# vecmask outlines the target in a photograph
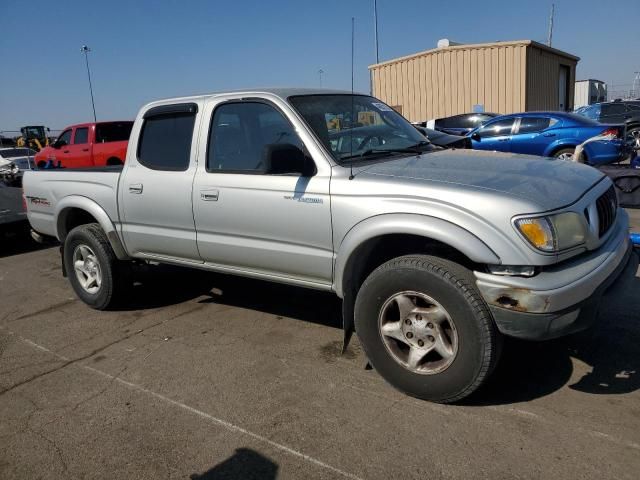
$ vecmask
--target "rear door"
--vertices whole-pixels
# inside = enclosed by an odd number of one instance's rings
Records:
[[[476,131],[471,137],[473,148],[481,150],[492,150],[504,152],[510,152],[511,134],[516,119],[511,117],[509,118],[496,120],[488,123]]]
[[[557,139],[557,132],[552,128],[558,121],[549,117],[540,116],[538,117],[520,117],[516,123],[511,139],[510,144],[511,152],[516,153],[538,155],[543,155],[547,147]]]
[[[120,210],[123,235],[127,248],[132,254],[167,260],[201,263],[196,244],[196,238],[192,207],[192,185],[196,167],[195,159],[197,130],[196,126],[199,122],[199,103],[190,102],[153,107],[146,111],[139,131],[134,131],[131,137],[132,146],[138,146],[129,150],[119,187]]]

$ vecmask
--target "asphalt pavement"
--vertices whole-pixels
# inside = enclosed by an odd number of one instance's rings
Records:
[[[61,273],[57,249],[21,244],[4,250],[0,259],[0,479],[71,478],[313,479],[318,478],[385,479],[397,478],[442,479],[562,478],[637,479],[640,468],[640,276],[637,256],[605,299],[595,328],[577,335],[545,343],[507,341],[500,365],[489,383],[463,405],[441,406],[409,398],[390,387],[373,371],[363,369],[365,361],[356,339],[341,356],[340,304],[333,295],[267,283],[164,266],[151,267],[140,272],[129,302],[119,311],[95,312],[78,301]]]

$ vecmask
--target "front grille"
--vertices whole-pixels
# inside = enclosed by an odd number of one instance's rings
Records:
[[[597,199],[596,205],[599,221],[599,237],[601,237],[607,233],[615,221],[617,212],[617,199],[614,187],[612,185],[606,192]]]

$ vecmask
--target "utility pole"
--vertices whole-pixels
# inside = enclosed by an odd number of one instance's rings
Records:
[[[637,72],[634,72],[635,76],[633,81],[631,95],[630,94],[631,99],[636,99],[639,95],[637,88],[637,87],[640,82],[640,72],[636,71]]]
[[[554,14],[555,4],[552,3],[551,8],[551,10],[549,22],[549,26],[547,44],[550,48],[552,45],[553,26],[554,18]]]
[[[374,0],[374,32],[375,52],[376,64],[379,63],[379,54],[378,33],[377,8],[377,0]]]
[[[92,51],[88,46],[84,45],[81,48],[81,52],[83,52],[85,56],[86,67],[88,76],[89,86],[91,98],[92,106],[93,110],[94,122],[97,122],[96,112],[95,109],[94,98],[92,89],[92,85],[90,72],[88,58],[88,52]]]
[[[322,87],[322,76],[324,72],[322,69],[320,69],[318,70],[319,78],[319,85],[321,89]]]

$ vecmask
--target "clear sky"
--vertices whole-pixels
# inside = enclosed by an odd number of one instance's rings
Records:
[[[368,65],[374,63],[373,0],[160,1],[49,1],[0,0],[0,130],[14,130],[24,124],[44,124],[56,130],[72,123],[92,120],[92,116],[84,60],[79,48],[85,43],[91,47],[90,60],[98,120],[133,118],[142,103],[159,98],[254,86],[319,86],[318,69],[323,69],[323,87],[350,88],[350,17],[356,17],[355,90],[369,92]],[[446,38],[465,43],[523,39],[546,41],[551,0],[439,0],[378,0],[380,60],[384,60],[436,47],[437,39]],[[553,46],[581,57],[578,67],[578,78],[597,78],[629,90],[635,71],[640,71],[640,0],[557,0]]]

